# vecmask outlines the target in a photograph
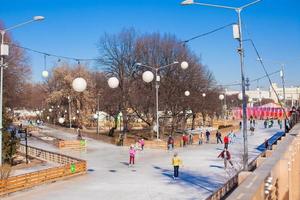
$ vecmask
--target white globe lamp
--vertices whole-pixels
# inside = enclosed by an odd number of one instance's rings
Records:
[[[226,97],[222,94],[220,94],[219,97],[220,100],[222,100]]]
[[[182,61],[184,62],[181,62],[181,67],[183,70],[187,69],[189,65],[188,64],[186,61]]]
[[[154,79],[154,74],[150,71],[146,71],[142,74],[142,78],[144,82],[149,83]]]
[[[59,123],[62,124],[64,123],[65,119],[62,117],[61,116],[58,120]]]
[[[190,94],[190,92],[189,91],[185,91],[184,95],[185,93],[185,96],[189,96]]]
[[[72,83],[72,85],[73,89],[77,92],[82,92],[86,89],[87,85],[87,83],[85,79],[81,77],[77,77],[79,78],[75,78]]]
[[[96,114],[94,114],[93,117],[94,119],[98,119],[98,115]]]
[[[47,116],[47,120],[51,119],[49,118],[51,117]]]
[[[206,93],[202,93],[202,97],[206,97]]]
[[[119,81],[116,77],[112,77],[108,79],[108,83],[109,87],[113,89],[118,87],[119,85]]]
[[[45,70],[43,71],[42,72],[42,76],[43,78],[47,78],[49,76],[49,72]]]

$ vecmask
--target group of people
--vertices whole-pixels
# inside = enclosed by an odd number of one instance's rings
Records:
[[[274,125],[274,119],[272,118],[268,119],[270,118],[268,118],[264,120],[264,128],[272,128]],[[277,122],[280,129],[282,129],[282,120],[281,119],[277,119]]]
[[[236,137],[236,134],[235,134],[232,129],[228,134],[224,136],[223,141],[221,132],[217,129],[216,134],[217,144],[221,143],[222,145],[224,142],[224,148],[222,152],[216,157],[221,158],[224,160],[224,167],[226,170],[228,162],[233,168],[233,164],[231,160],[231,154],[229,150],[228,151],[229,145],[230,143],[234,143],[233,142]],[[136,154],[138,150],[143,150],[145,144],[144,139],[140,139],[136,144],[137,145],[131,145],[129,149],[129,166],[133,166],[135,164],[135,160]],[[176,179],[179,177],[179,167],[184,165],[183,164],[182,159],[179,157],[177,152],[175,152],[172,158],[171,162],[173,166],[174,170],[173,178]],[[185,146],[188,144],[193,144],[193,136],[192,134],[186,135],[188,134],[183,134],[182,138],[183,146]],[[168,138],[167,142],[167,146],[168,150],[173,150],[175,141],[171,134]],[[199,144],[203,144],[204,140],[204,136],[203,132],[199,132]],[[209,131],[207,130],[205,134],[206,136],[206,143],[209,143],[210,135],[211,135]]]

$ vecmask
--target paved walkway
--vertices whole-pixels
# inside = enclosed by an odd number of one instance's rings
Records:
[[[73,156],[84,159],[88,161],[88,171],[87,175],[80,176],[50,184],[40,186],[29,190],[16,193],[4,198],[6,200],[17,200],[21,199],[32,200],[80,200],[84,199],[91,200],[130,200],[134,199],[153,200],[183,200],[204,199],[236,173],[234,169],[223,170],[223,161],[217,157],[224,145],[210,144],[206,144],[202,146],[193,146],[182,149],[178,149],[179,155],[183,160],[184,166],[180,170],[180,180],[172,180],[172,167],[170,163],[173,153],[160,150],[156,150],[146,149],[137,155],[136,166],[132,167],[128,167],[128,149],[124,147],[119,147],[115,146],[91,139],[88,139],[88,147],[86,152],[82,152],[71,150],[61,150],[60,152]],[[257,148],[265,139],[270,137],[280,130],[276,127],[268,129],[263,129],[260,122],[254,136],[248,136],[249,148],[249,154],[250,160],[257,156],[260,152]],[[238,134],[235,143],[229,146],[234,162],[235,168],[241,167],[241,163],[243,148],[242,134]],[[53,146],[35,139],[29,140],[29,145],[40,147],[53,151],[60,151]],[[47,129],[48,134],[70,134],[52,129]]]

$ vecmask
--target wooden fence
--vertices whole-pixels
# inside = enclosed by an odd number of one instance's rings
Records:
[[[50,182],[86,173],[86,161],[78,159],[68,156],[60,154],[29,146],[28,149],[28,155],[41,159],[61,164],[63,166],[55,167],[51,168],[29,173],[24,174],[16,176],[10,177],[7,179],[0,180],[0,196],[14,192],[22,190]],[[24,154],[26,149],[24,145],[20,145],[19,151]]]
[[[86,140],[72,140],[68,141],[64,140],[58,140],[56,144],[58,148],[75,149],[85,149],[87,146]]]

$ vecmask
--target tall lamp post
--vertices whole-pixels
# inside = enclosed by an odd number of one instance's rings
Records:
[[[191,5],[193,4],[203,6],[219,8],[232,10],[236,11],[238,19],[238,24],[233,25],[233,34],[234,38],[238,40],[239,44],[238,52],[240,56],[240,65],[242,84],[242,95],[243,101],[242,99],[243,121],[243,132],[244,144],[243,165],[243,169],[244,171],[248,171],[248,152],[247,131],[247,121],[246,110],[247,104],[246,99],[245,86],[244,65],[244,51],[243,46],[242,27],[241,12],[246,8],[257,3],[261,1],[262,0],[257,0],[239,7],[224,6],[222,5],[210,4],[204,3],[194,2],[194,0],[186,0],[181,3],[183,5]]]
[[[156,97],[156,127],[157,139],[159,139],[159,106],[158,108],[159,102],[158,94],[159,88],[159,84],[160,80],[159,71],[168,67],[178,64],[180,62],[175,61],[175,62],[159,67],[158,68],[147,65],[145,65],[141,63],[136,63],[137,66],[145,67],[152,71],[146,71],[142,74],[142,78],[144,82],[149,83],[153,81],[154,77],[153,70],[155,73],[155,79]],[[113,88],[117,88],[119,84],[119,80],[115,77],[112,77],[108,79],[108,83],[109,87]],[[181,67],[183,70],[188,68],[188,64],[186,61],[182,61],[184,62],[181,62]]]
[[[222,116],[224,120],[225,118],[224,109],[225,101],[223,105],[223,101],[225,97],[224,94],[220,94],[219,97],[220,102],[221,100],[222,112]]]
[[[178,64],[180,62],[174,61],[176,62],[159,67],[158,68],[147,65],[141,64],[142,63],[137,63],[138,66],[142,66],[147,68],[153,71],[155,71],[155,75],[156,79],[155,79],[156,97],[156,126],[157,140],[158,140],[160,135],[159,132],[159,100],[158,96],[159,88],[159,84],[160,80],[159,71],[168,67]],[[143,74],[143,80],[148,83],[152,81],[154,77],[153,73],[150,71],[145,71]],[[181,64],[181,68],[184,70],[188,68],[188,63],[184,61]]]
[[[79,77],[75,78],[72,82],[72,86],[73,88],[76,92],[81,93],[85,91],[87,87],[87,83],[85,79],[81,77]],[[81,126],[80,118],[78,116],[79,126]],[[79,110],[75,111],[78,113],[76,114],[79,114]]]
[[[282,81],[283,93],[283,104],[285,108],[286,105],[286,97],[285,88],[285,84],[284,69],[284,65],[282,65],[281,68],[280,72],[280,76]],[[286,118],[285,116],[284,123],[284,130],[285,134],[287,132],[286,127],[287,123]],[[285,112],[285,110],[282,111]]]
[[[72,126],[72,119],[71,114],[72,116],[71,111],[71,97],[69,96],[66,98],[68,99],[68,103],[69,117],[69,127],[71,130]]]
[[[0,65],[0,105],[0,167],[2,164],[2,131],[3,127],[2,120],[3,102],[3,68],[7,67],[7,64],[4,63],[4,57],[8,56],[9,54],[9,45],[7,44],[5,44],[4,38],[7,31],[10,31],[17,28],[33,22],[42,20],[45,18],[42,16],[34,16],[32,19],[27,21],[13,26],[2,30],[0,30],[1,36],[1,48],[0,54],[1,58]]]

